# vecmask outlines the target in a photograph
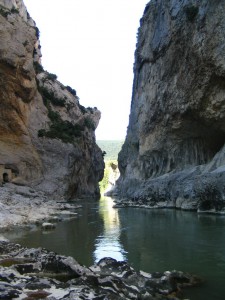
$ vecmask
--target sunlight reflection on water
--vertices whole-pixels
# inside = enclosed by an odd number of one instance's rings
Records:
[[[121,261],[127,259],[126,255],[126,251],[124,250],[122,245],[120,241],[120,237],[121,229],[119,217],[117,209],[113,208],[114,203],[112,199],[108,197],[102,197],[100,201],[99,212],[100,216],[103,220],[104,230],[103,234],[99,236],[96,240],[94,254],[93,252],[95,262],[99,261],[102,257],[111,257],[117,260]]]
[[[157,210],[139,208],[113,209],[113,199],[104,196],[99,202],[89,200],[82,202],[82,208],[78,210],[78,217],[73,219],[58,223],[55,229],[46,234],[38,227],[21,231],[21,227],[12,232],[4,233],[4,237],[28,247],[43,247],[61,254],[73,257],[82,264],[89,266],[104,257],[110,257],[120,260],[127,260],[135,270],[142,270],[146,272],[162,272],[175,269],[192,273],[202,277],[205,281],[204,285],[185,291],[185,298],[193,300],[224,300],[225,290],[224,280],[225,276],[225,237],[224,233],[225,223],[225,216],[198,215],[194,212],[190,212],[167,209]]]

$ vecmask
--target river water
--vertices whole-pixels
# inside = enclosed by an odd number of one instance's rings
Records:
[[[104,196],[99,202],[88,201],[82,202],[83,208],[79,209],[77,217],[57,224],[56,230],[45,233],[35,226],[30,230],[8,232],[8,238],[13,241],[29,247],[43,247],[61,254],[73,256],[79,263],[89,266],[103,257],[108,256],[120,260],[126,260],[137,270],[142,270],[148,272],[172,270],[176,269],[193,273],[204,278],[205,282],[201,287],[192,288],[185,291],[184,297],[188,297],[192,300],[225,300],[225,216],[206,215],[169,209],[155,210],[136,208],[113,209],[113,199]]]

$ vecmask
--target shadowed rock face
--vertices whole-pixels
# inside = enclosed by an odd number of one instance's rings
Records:
[[[225,59],[224,53],[225,41],[224,1],[211,1],[207,0],[199,1],[153,0],[147,4],[138,33],[138,40],[135,55],[133,90],[129,125],[126,140],[119,157],[119,165],[121,176],[117,186],[117,191],[124,195],[131,195],[134,191],[138,198],[147,186],[151,190],[151,186],[157,186],[157,177],[162,185],[167,185],[162,190],[176,207],[176,198],[184,196],[179,192],[175,191],[176,196],[171,195],[169,185],[177,184],[180,175],[174,177],[174,173],[185,172],[190,181],[196,172],[196,166],[203,165],[198,172],[198,176],[204,172],[209,182],[214,175],[208,172],[216,169],[224,164],[223,146],[225,142]],[[191,187],[187,197],[192,199],[191,192]],[[145,195],[151,196],[151,192],[145,191]],[[184,184],[183,178],[178,185]],[[171,175],[173,179],[167,178]],[[166,178],[162,179],[163,174]]]
[[[99,195],[98,181],[103,177],[104,165],[101,149],[96,145],[94,132],[100,119],[100,112],[95,108],[85,109],[80,103],[75,91],[62,85],[55,77],[42,69],[41,62],[41,56],[39,40],[39,32],[34,22],[30,17],[22,0],[0,0],[0,120],[0,165],[12,165],[18,170],[17,177],[13,179],[19,183],[26,183],[55,196],[66,196],[70,198],[83,195],[94,196]]]

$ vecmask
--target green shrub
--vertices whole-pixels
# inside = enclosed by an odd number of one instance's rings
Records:
[[[38,86],[39,93],[42,95],[44,104],[46,105],[48,102],[47,100],[50,100],[52,96],[53,93],[51,92],[49,92],[49,90],[43,86]]]
[[[65,99],[53,97],[51,100],[51,103],[55,105],[55,106],[59,106],[64,107],[66,103]]]
[[[11,13],[14,13],[18,14],[19,12],[19,10],[14,7],[11,9]]]
[[[57,98],[52,91],[49,90],[43,86],[41,87],[39,87],[39,91],[43,98],[43,101],[46,107],[47,105],[48,107],[49,103],[50,101],[53,105],[58,106],[64,107],[66,103],[66,100],[61,98]]]
[[[49,106],[48,111],[48,116],[50,120],[54,123],[59,123],[61,119],[61,118],[58,112],[53,111]]]
[[[49,131],[47,131],[43,129],[39,130],[38,135],[39,137],[43,137],[44,136],[50,138],[57,138],[61,140],[66,143],[73,143],[75,138],[83,136],[82,135],[82,131],[80,128],[68,121],[64,121],[61,119],[57,121],[54,121],[50,126]]]
[[[46,130],[44,129],[40,129],[38,132],[38,137],[42,137],[46,136]]]
[[[56,75],[52,73],[48,73],[47,71],[47,74],[46,79],[54,81],[57,79],[57,75]]]
[[[36,35],[36,38],[39,39],[40,37],[40,32],[38,28],[39,27],[34,27]]]
[[[187,18],[189,21],[193,21],[197,15],[199,11],[199,8],[196,6],[193,5],[185,7],[185,11]]]
[[[90,117],[86,117],[84,121],[84,126],[85,126],[90,129],[95,130],[95,126],[93,121]]]
[[[92,115],[94,113],[94,109],[92,107],[88,107],[86,108]]]
[[[66,86],[66,89],[74,96],[76,96],[76,90],[72,89],[70,86]]]
[[[62,140],[63,142],[68,143],[73,143],[75,139],[82,136],[82,133],[84,129],[85,128],[78,124],[72,124],[71,122],[62,120],[59,113],[52,110],[50,106],[47,106],[48,110],[48,116],[51,121],[51,123],[48,131],[47,132],[44,128],[38,131],[38,136],[40,137],[57,138]]]
[[[110,171],[107,165],[106,167],[105,165],[104,176],[102,180],[99,184],[101,194],[102,193],[104,193],[104,192],[107,188],[109,184],[109,175]]]
[[[44,72],[44,70],[41,64],[36,61],[33,63],[36,74],[38,74],[42,72]]]
[[[10,12],[4,9],[0,8],[0,13],[3,17],[7,17],[10,13]]]
[[[116,160],[109,160],[105,161],[104,177],[103,178],[99,185],[100,185],[100,191],[102,194],[106,190],[109,185],[109,180],[110,174],[111,174],[116,171],[116,170],[118,166],[118,164]]]
[[[85,107],[79,104],[78,104],[80,111],[81,109],[82,114],[85,114],[87,111]]]
[[[65,99],[60,99],[56,97],[53,92],[49,90],[44,86],[40,87],[38,80],[37,81],[38,89],[41,95],[42,95],[43,101],[48,110],[48,117],[51,122],[49,126],[49,130],[41,129],[38,132],[38,137],[58,138],[59,139],[66,143],[71,143],[75,142],[75,139],[81,137],[86,126],[94,126],[93,122],[91,123],[92,120],[85,120],[83,127],[79,124],[72,124],[71,122],[62,120],[60,114],[57,112],[52,110],[50,103],[60,106],[66,106],[66,102]]]

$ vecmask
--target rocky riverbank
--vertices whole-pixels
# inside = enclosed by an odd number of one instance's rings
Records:
[[[200,284],[201,280],[194,276],[181,272],[176,271],[150,274],[142,272],[137,272],[125,262],[118,262],[111,258],[105,258],[101,260],[95,265],[88,268],[81,265],[71,257],[62,256],[42,248],[34,249],[23,248],[22,246],[4,241],[0,241],[0,299],[52,299],[137,299],[182,299],[182,288]]]
[[[117,187],[107,193],[108,196],[112,196],[118,200],[115,200],[117,207],[132,207],[155,208],[171,208],[195,211],[199,213],[206,213],[222,215],[225,215],[224,186],[224,177],[225,179],[224,167],[218,168],[211,172],[202,174],[201,171],[204,166],[199,167],[194,167],[187,170],[163,175],[159,177],[143,181],[137,180],[133,180],[131,185],[128,180],[126,184],[127,187],[126,192]]]
[[[70,216],[75,216],[78,205],[69,204],[62,198],[57,202],[54,198],[51,198],[44,193],[36,190],[30,187],[24,186],[18,186],[10,183],[6,183],[1,187],[0,198],[0,229],[4,231],[14,226],[17,226],[31,224],[42,224],[47,222],[58,221],[62,219],[65,215]]]
[[[71,257],[62,256],[42,248],[34,249],[23,248],[21,245],[11,243],[0,235],[0,299],[52,299],[158,299],[182,299],[182,288],[195,285],[200,283],[199,278],[182,272],[175,271],[169,272],[148,274],[144,272],[137,272],[125,262],[118,262],[111,258],[105,258],[99,261],[96,265],[89,267],[81,266],[76,260]],[[0,227],[3,232],[15,226],[28,225],[34,223],[44,226],[54,225],[55,221],[63,220],[65,216],[72,217],[76,216],[76,211],[79,206],[74,204],[69,204],[63,199],[57,203],[54,199],[50,199],[44,193],[40,193],[29,187],[23,186],[18,186],[9,183],[1,187],[0,200],[1,213],[0,214]]]

